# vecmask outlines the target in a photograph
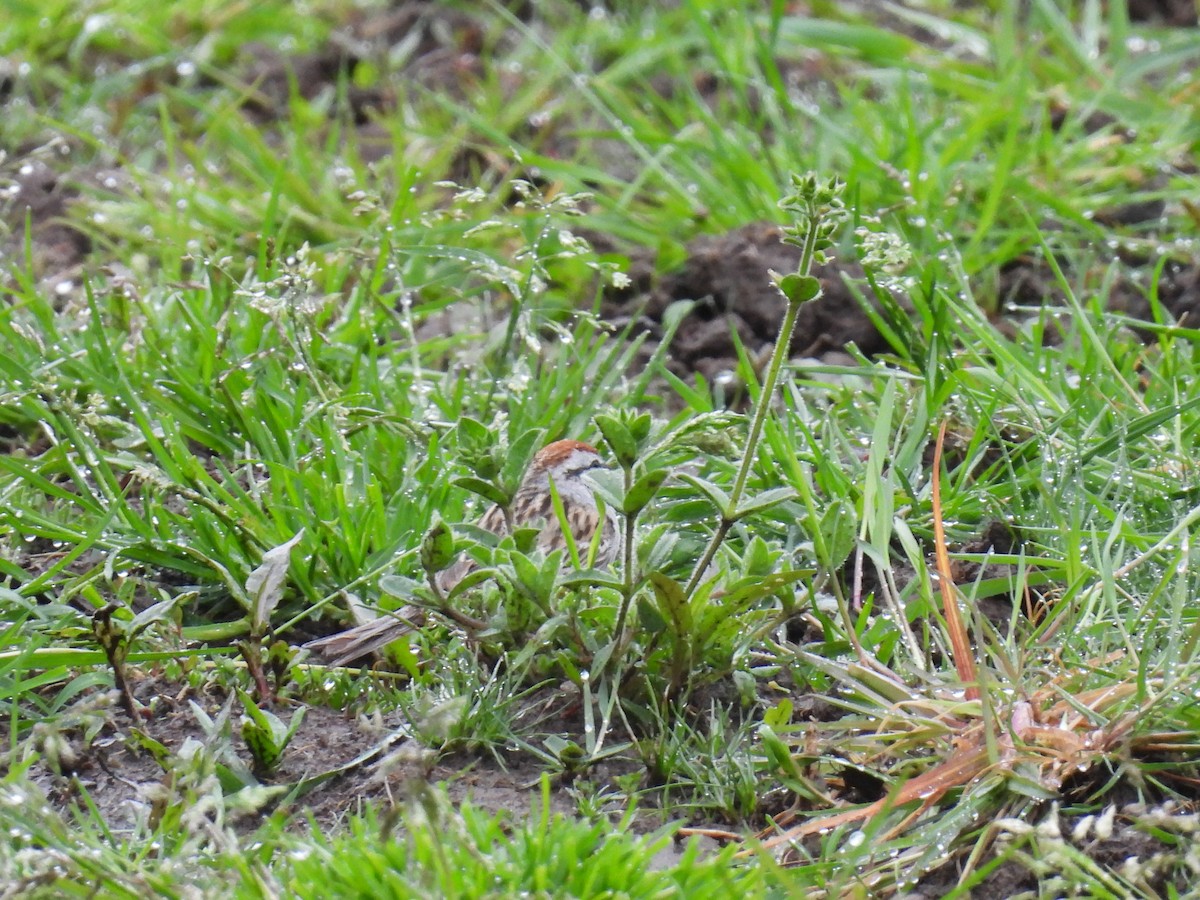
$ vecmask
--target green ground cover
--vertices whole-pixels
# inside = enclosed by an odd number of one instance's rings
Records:
[[[1156,19],[1125,2],[845,3],[424,3],[62,0],[8,4],[0,21],[0,98],[0,698],[4,699],[0,896],[971,896],[1188,897],[1197,878],[1197,565],[1200,315],[1197,28],[1177,3]],[[470,527],[492,500],[509,498],[534,450],[564,436],[594,443],[612,467],[597,492],[622,521],[617,565],[593,572]],[[373,610],[408,606],[424,620],[375,659],[336,667],[300,646]],[[464,551],[487,571],[447,602],[426,577]],[[818,308],[872,336],[847,348],[805,317]],[[734,262],[758,272],[743,282],[722,273]],[[798,336],[773,338],[793,312]]]

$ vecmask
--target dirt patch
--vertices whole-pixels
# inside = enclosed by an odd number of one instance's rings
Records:
[[[172,785],[189,778],[188,745],[205,748],[210,757],[226,765],[250,767],[250,757],[240,736],[240,706],[235,702],[225,725],[210,733],[190,704],[194,703],[214,722],[220,724],[227,700],[218,692],[199,694],[158,679],[142,679],[134,692],[152,713],[133,725],[113,705],[112,692],[89,694],[61,715],[55,732],[35,729],[29,741],[41,754],[27,774],[52,804],[65,813],[85,795],[111,828],[126,829],[162,813],[158,804],[183,800]],[[286,751],[280,768],[261,783],[289,785],[343,767],[381,742],[381,736],[341,712],[320,707],[306,707],[304,722]],[[348,799],[378,793],[369,783],[372,770],[366,766],[323,783],[308,795],[320,821],[329,824],[344,814]],[[321,802],[322,793],[334,792],[343,799],[337,810]],[[274,712],[287,722],[298,707],[285,705]],[[251,829],[259,823],[253,814],[234,824]],[[385,718],[383,724],[400,725]]]
[[[27,237],[32,268],[53,295],[68,292],[61,286],[77,280],[83,262],[93,250],[92,238],[71,218],[71,207],[87,189],[113,191],[124,182],[118,170],[96,167],[71,167],[72,143],[56,138],[42,146],[22,148],[0,170],[0,219],[4,223],[0,232],[0,262],[7,268],[24,267]]]
[[[1162,25],[1185,27],[1195,27],[1198,23],[1198,12],[1194,0],[1128,0],[1127,7],[1130,20],[1134,22],[1141,22]]]
[[[631,256],[630,287],[607,293],[600,315],[619,324],[635,319],[639,328],[649,334],[648,344],[655,347],[665,336],[668,309],[679,300],[695,300],[693,311],[681,322],[668,352],[670,370],[687,379],[695,371],[711,380],[735,372],[738,366],[735,337],[759,364],[764,363],[776,339],[785,304],[769,274],[794,272],[800,260],[800,248],[781,242],[781,227],[772,223],[754,223],[721,235],[699,237],[687,245],[687,260],[675,270],[659,275],[653,253],[636,251]],[[846,279],[862,282],[862,270],[855,264],[834,262],[815,270],[825,292],[818,300],[802,306],[790,346],[791,356],[818,357],[840,351],[850,343],[869,355],[885,350],[886,342],[859,305]]]
[[[1149,297],[1154,289],[1152,278],[1159,259],[1132,258],[1109,285],[1108,265],[1079,273],[1066,267],[1064,273],[1081,303],[1087,303],[1091,292],[1107,291],[1107,308],[1139,320],[1152,321],[1155,314]],[[1029,310],[1049,306],[1065,306],[1067,297],[1051,265],[1041,256],[1023,255],[1003,265],[1000,269],[997,296],[999,304],[1014,315],[1029,315]],[[1195,327],[1200,321],[1200,265],[1170,258],[1163,263],[1156,288],[1157,300],[1163,310],[1176,322],[1187,327]]]
[[[368,125],[373,113],[395,108],[396,91],[388,86],[360,87],[354,83],[356,73],[364,64],[397,74],[414,87],[454,97],[462,97],[467,87],[484,74],[480,54],[485,50],[486,26],[479,17],[432,2],[407,2],[393,9],[369,13],[359,10],[350,15],[325,46],[306,54],[288,55],[266,45],[248,44],[242,47],[234,67],[240,80],[252,88],[245,107],[257,120],[265,123],[286,115],[293,92],[309,101],[346,84],[346,100],[356,126]]]
[[[294,787],[301,791],[291,808],[312,816],[323,827],[334,827],[367,803],[381,803],[385,808],[418,797],[428,786],[442,785],[455,805],[467,801],[490,814],[507,812],[519,817],[538,806],[543,775],[551,775],[550,811],[576,816],[578,789],[585,794],[612,786],[618,777],[638,777],[643,765],[628,757],[612,758],[572,777],[547,767],[545,761],[525,752],[482,748],[439,754],[411,736],[409,722],[401,711],[364,713],[359,702],[346,711],[284,700],[271,709],[286,724],[302,709],[304,718],[275,771],[257,780],[264,786],[283,786],[285,790],[261,807],[240,811],[229,823],[240,830],[253,830]],[[132,724],[116,705],[115,691],[88,692],[57,716],[54,728],[35,726],[17,745],[37,753],[26,776],[64,816],[85,797],[110,827],[124,831],[163,814],[162,804],[187,801],[186,789],[197,789],[198,769],[187,761],[198,751],[236,773],[252,769],[252,758],[241,735],[242,706],[217,688],[198,692],[158,677],[143,676],[136,682],[135,695],[147,712],[144,718]],[[649,833],[665,820],[648,807],[632,827],[637,833]],[[539,707],[553,699],[542,692],[533,703]],[[9,744],[6,721],[0,724],[0,739]],[[229,800],[236,788],[226,784],[224,798]],[[619,817],[624,808],[609,810]]]
[[[693,300],[696,305],[679,327],[668,352],[670,370],[686,380],[696,371],[710,380],[727,377],[738,369],[734,335],[757,363],[764,364],[777,335],[784,304],[768,273],[795,271],[800,249],[780,242],[780,227],[770,223],[754,223],[722,235],[700,236],[687,245],[685,262],[674,270],[660,274],[652,251],[635,251],[630,254],[630,286],[607,292],[601,315],[619,325],[635,320],[637,329],[648,333],[650,348],[664,339],[669,308],[678,300]],[[868,357],[891,349],[859,300],[878,310],[858,264],[836,261],[816,269],[824,294],[801,309],[790,347],[791,357],[813,357],[831,362],[846,362],[842,349],[851,344]],[[977,295],[985,307],[1009,310],[1010,318],[1002,327],[1010,329],[1043,305],[1066,307],[1067,298],[1050,264],[1040,257],[1025,254],[1002,266],[995,288],[980,283]],[[1151,278],[1159,259],[1129,258],[1112,284],[1107,265],[1077,275],[1063,262],[1068,279],[1079,282],[1082,289],[1107,290],[1107,309],[1147,322],[1153,318]],[[1158,304],[1175,321],[1187,326],[1200,320],[1200,266],[1173,259],[1164,262],[1156,288]],[[1113,209],[1113,216],[1157,216],[1162,210]],[[902,298],[896,298],[901,308],[910,308]]]

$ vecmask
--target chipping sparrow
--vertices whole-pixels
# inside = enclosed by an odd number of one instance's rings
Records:
[[[591,489],[584,478],[585,472],[604,467],[595,448],[577,440],[559,440],[548,445],[537,453],[514,497],[508,514],[498,505],[492,506],[479,521],[480,527],[499,535],[508,534],[510,521],[516,527],[544,524],[537,538],[537,548],[544,553],[567,548],[567,543],[554,509],[549,483],[553,481],[563,506],[563,512],[581,559],[587,556],[598,526],[603,527],[594,558],[596,568],[608,566],[616,557],[618,544],[614,515],[607,513],[601,526],[600,514]],[[340,665],[385,646],[424,621],[425,609],[410,605],[393,614],[383,616],[342,632],[307,643],[306,647],[325,654],[332,665]],[[451,591],[478,564],[465,554],[436,577],[437,587],[443,592]]]

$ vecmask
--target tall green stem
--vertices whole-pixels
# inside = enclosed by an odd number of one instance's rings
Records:
[[[726,509],[721,510],[721,519],[693,572],[685,589],[685,599],[691,599],[729,530],[738,519],[737,514],[756,455],[757,447],[774,394],[778,378],[788,354],[792,334],[801,306],[811,298],[801,300],[789,299],[769,365],[767,369],[751,424],[744,453]],[[803,276],[809,275],[813,264],[822,220],[813,209],[807,220],[797,272]]]
[[[622,598],[613,639],[623,645],[625,635],[625,623],[633,594],[634,574],[634,556],[636,529],[636,514],[632,513],[624,517],[624,532],[622,536],[623,575]],[[627,496],[633,485],[632,470],[625,468],[624,473],[625,496]]]

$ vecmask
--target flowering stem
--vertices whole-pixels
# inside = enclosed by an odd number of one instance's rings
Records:
[[[687,601],[692,598],[729,530],[740,519],[739,510],[751,470],[756,460],[757,447],[774,395],[776,385],[789,351],[792,334],[801,307],[820,295],[819,286],[811,276],[812,267],[822,246],[828,246],[828,238],[840,217],[840,183],[835,180],[819,188],[812,176],[802,180],[793,176],[793,184],[798,190],[780,205],[799,212],[800,225],[793,229],[785,229],[785,240],[801,247],[801,255],[795,274],[781,278],[776,275],[776,282],[788,302],[754,412],[743,457],[727,504],[715,529],[685,588],[684,594]]]
[[[685,597],[690,600],[729,530],[737,520],[736,512],[742,498],[750,471],[754,463],[757,447],[781,368],[789,347],[791,336],[802,302],[789,302],[782,323],[762,387],[751,425],[743,458],[726,509],[721,511],[721,519],[693,572],[685,589]]]

